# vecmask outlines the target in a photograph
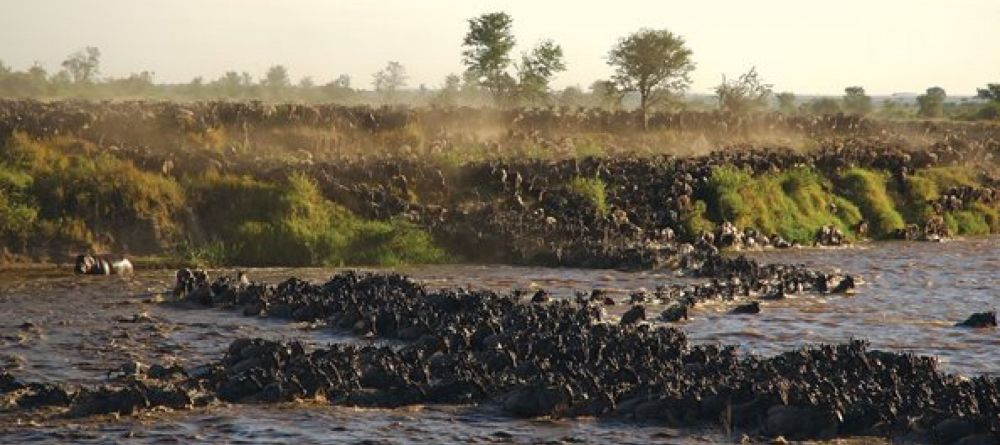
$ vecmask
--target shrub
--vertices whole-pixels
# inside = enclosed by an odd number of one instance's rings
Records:
[[[574,177],[566,187],[569,191],[585,199],[599,215],[603,216],[607,215],[609,210],[607,202],[606,191],[606,185],[603,180],[596,178]]]
[[[861,220],[861,213],[855,205],[831,192],[829,182],[813,170],[806,168],[798,168],[779,173],[753,177],[746,171],[729,166],[714,168],[707,186],[708,212],[716,221],[729,221],[741,228],[753,227],[768,234],[778,234],[789,240],[808,243],[822,226],[834,225],[849,233],[850,226]]]
[[[380,265],[439,261],[445,256],[433,243],[429,234],[413,225],[399,221],[385,222],[363,221],[345,208],[325,199],[312,179],[302,173],[294,173],[281,186],[243,177],[212,175],[192,187],[196,192],[197,211],[207,237],[222,245],[226,263],[233,265],[260,266],[282,265],[291,266],[339,266],[347,264],[373,264]],[[198,254],[212,244],[208,243],[189,248],[188,252]]]
[[[884,174],[854,167],[846,172],[841,176],[839,182],[845,196],[859,208],[861,213],[869,223],[869,229],[874,237],[886,237],[896,230],[904,227],[904,220],[897,210],[887,191],[887,179]]]

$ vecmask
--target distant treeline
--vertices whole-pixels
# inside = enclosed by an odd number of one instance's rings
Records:
[[[561,45],[546,39],[516,58],[511,53],[517,45],[513,32],[513,17],[498,11],[469,19],[461,55],[464,73],[447,75],[440,85],[410,85],[405,66],[394,60],[372,75],[369,88],[358,86],[346,74],[324,84],[308,76],[294,81],[284,65],[273,65],[259,78],[246,71],[229,71],[215,79],[195,78],[184,84],[155,83],[153,71],[144,71],[120,78],[100,76],[101,50],[89,46],[68,56],[54,74],[37,64],[19,72],[0,62],[0,98],[113,100],[152,99],[184,102],[214,100],[373,105],[527,107],[574,107],[640,110],[645,122],[647,111],[700,111],[719,110],[739,114],[769,110],[790,114],[851,114],[898,118],[1000,119],[1000,83],[992,83],[976,91],[974,96],[952,99],[941,87],[932,86],[914,100],[891,98],[874,102],[861,86],[846,86],[844,96],[798,98],[793,92],[776,92],[754,68],[734,78],[725,78],[714,90],[714,96],[687,95],[695,65],[684,38],[667,30],[642,29],[620,39],[610,49],[606,61],[614,71],[610,78],[597,80],[587,87],[572,86],[557,90],[551,87],[552,78],[567,69]]]

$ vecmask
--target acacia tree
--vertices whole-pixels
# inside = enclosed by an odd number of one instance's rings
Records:
[[[871,98],[865,94],[864,88],[859,86],[845,87],[845,95],[843,99],[845,111],[856,114],[866,114],[870,113],[873,107]]]
[[[691,51],[685,47],[684,39],[666,30],[643,29],[619,40],[609,53],[607,63],[615,69],[612,79],[621,92],[638,92],[640,99],[640,107],[644,129],[646,128],[648,108],[669,94],[684,92],[690,83],[689,73],[694,70],[694,64],[691,60]]]
[[[488,90],[494,97],[499,98],[509,92],[514,81],[507,71],[511,63],[510,53],[516,43],[512,33],[512,20],[511,16],[503,12],[485,14],[468,20],[469,29],[463,40],[462,62],[466,67],[466,78],[473,80],[478,84]]]
[[[720,108],[725,111],[736,113],[746,113],[766,107],[772,94],[773,85],[764,83],[757,72],[754,66],[749,71],[741,75],[735,81],[727,81],[723,75],[723,82],[715,89]]]
[[[99,72],[100,52],[97,47],[87,47],[82,50],[75,52],[62,62],[61,66],[69,73],[72,78],[73,82],[78,83],[92,82]]]
[[[926,90],[926,94],[917,97],[917,102],[919,107],[917,115],[921,117],[934,118],[943,116],[943,108],[946,97],[946,93],[944,89],[940,87],[931,87]]]
[[[401,89],[406,86],[408,76],[403,65],[396,61],[390,61],[384,69],[376,73],[373,77],[373,83],[375,91],[381,95],[384,103],[389,103],[394,100],[397,92]]]

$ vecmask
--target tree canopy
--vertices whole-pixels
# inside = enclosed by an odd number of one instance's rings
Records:
[[[854,86],[845,88],[845,95],[843,99],[844,105],[844,110],[849,113],[860,114],[867,114],[871,112],[873,107],[871,98],[867,96],[863,87],[857,86]]]
[[[638,93],[640,97],[640,107],[645,126],[648,107],[671,94],[684,92],[691,83],[689,76],[695,65],[691,60],[691,51],[685,47],[684,39],[666,30],[643,29],[619,40],[608,54],[607,63],[615,69],[612,79],[620,91]]]

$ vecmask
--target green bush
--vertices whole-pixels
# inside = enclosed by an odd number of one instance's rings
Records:
[[[857,206],[861,213],[869,224],[870,233],[876,237],[886,237],[896,230],[905,227],[904,219],[897,210],[887,190],[887,178],[885,174],[858,168],[853,168],[845,172],[839,179],[840,186],[843,190],[844,196]]]
[[[606,191],[606,185],[603,180],[596,178],[574,177],[567,186],[567,189],[573,193],[585,199],[599,215],[606,216],[609,210],[607,202]]]
[[[153,252],[164,248],[180,232],[179,217],[186,204],[184,191],[175,181],[157,174],[141,171],[129,162],[102,153],[95,155],[88,153],[93,147],[85,143],[66,138],[32,140],[22,135],[15,135],[3,147],[0,157],[0,188],[3,225],[7,232],[16,231],[21,239],[31,238],[31,247],[49,249],[62,243],[68,243],[62,247],[76,250],[124,248],[132,252]],[[60,255],[68,252],[49,252]]]
[[[715,225],[707,216],[707,206],[705,202],[701,200],[696,200],[693,205],[693,208],[686,212],[681,217],[681,223],[685,233],[679,234],[680,236],[689,240],[701,235],[702,233],[714,231]]]
[[[707,186],[708,212],[715,221],[729,221],[741,228],[753,227],[768,234],[778,234],[789,240],[805,243],[811,241],[818,230],[824,225],[834,225],[849,234],[850,226],[861,220],[861,213],[855,205],[831,192],[830,182],[814,171],[806,168],[798,168],[779,173],[753,177],[746,171],[729,166],[715,168]]]
[[[444,261],[446,257],[444,251],[435,245],[430,234],[413,224],[399,220],[394,220],[389,222],[375,221],[367,221],[360,224],[357,231],[352,238],[346,259],[349,264],[362,264],[390,266],[404,264],[417,264],[438,263]]]
[[[400,221],[386,222],[364,221],[344,208],[325,199],[314,182],[307,175],[295,173],[282,185],[261,182],[253,179],[229,176],[211,176],[194,186],[198,213],[207,238],[224,246],[225,262],[232,265],[257,266],[281,265],[292,266],[339,266],[347,264],[373,264],[380,265],[440,261],[444,256],[425,231]],[[203,246],[192,250],[197,253]]]

